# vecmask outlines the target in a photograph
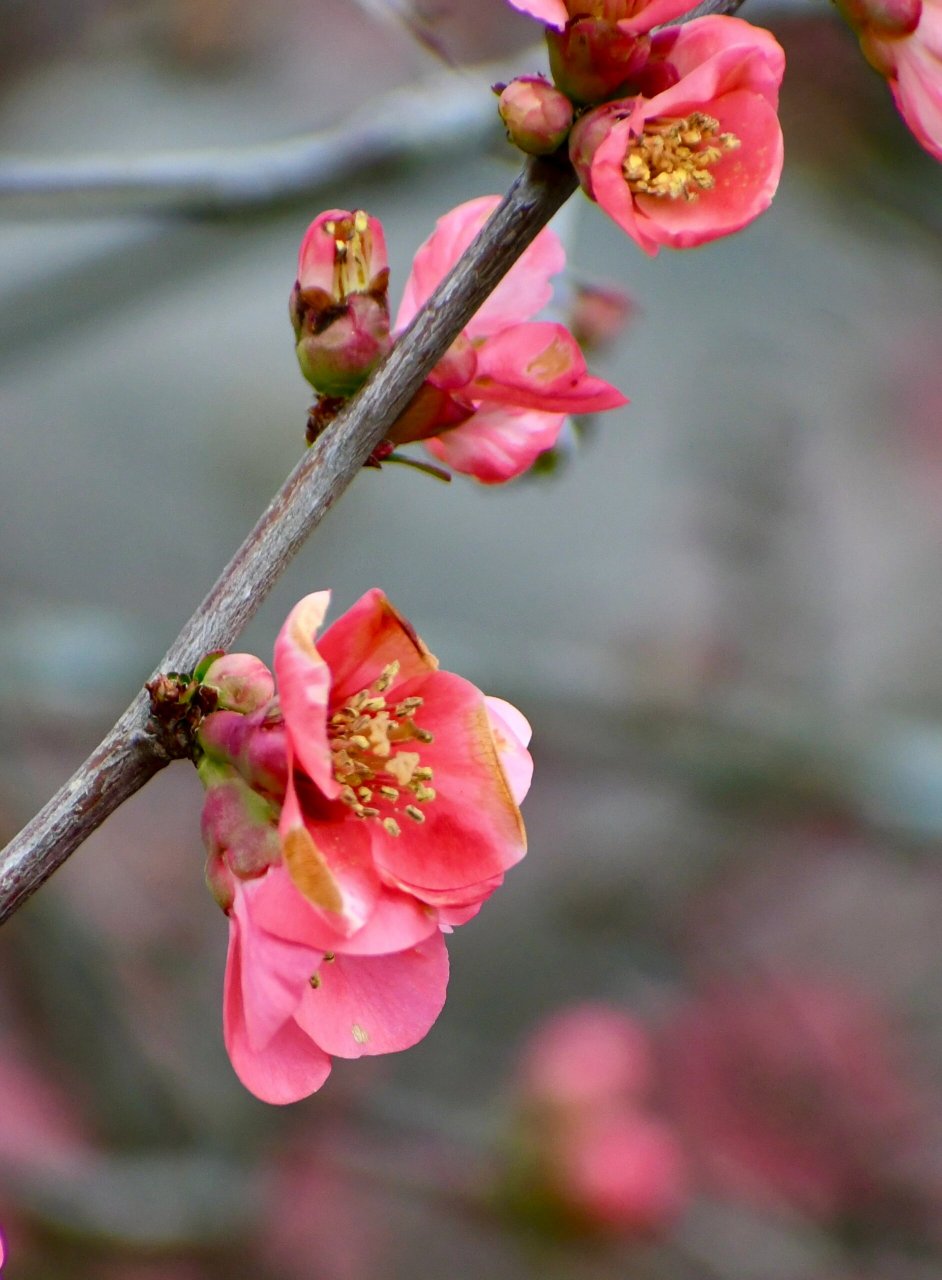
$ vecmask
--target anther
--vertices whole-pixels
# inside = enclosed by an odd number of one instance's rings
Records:
[[[405,813],[414,821],[420,824],[425,822],[425,814],[415,806],[410,804],[405,807]]]

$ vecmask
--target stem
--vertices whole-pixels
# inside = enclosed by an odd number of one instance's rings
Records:
[[[434,293],[380,367],[329,428],[304,455],[160,663],[157,671],[189,671],[210,649],[229,649],[299,547],[350,483],[412,399],[434,365],[520,255],[577,186],[570,166],[532,158],[471,246]],[[13,913],[115,809],[169,761],[146,729],[150,703],[143,690],[86,762],[0,854],[0,923]]]

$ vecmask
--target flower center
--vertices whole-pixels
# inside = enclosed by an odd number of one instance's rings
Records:
[[[423,704],[422,697],[407,697],[390,706],[385,698],[398,674],[400,664],[394,660],[371,685],[357,693],[329,718],[328,735],[335,777],[342,787],[340,798],[359,817],[380,819],[388,835],[399,836],[400,828],[395,815],[404,816],[417,823],[425,822],[425,814],[418,806],[434,800],[436,793],[430,785],[433,775],[432,768],[422,766],[419,751],[403,749],[403,743],[429,744],[434,735],[416,724],[414,717]]]
[[[357,210],[347,217],[323,223],[323,232],[334,239],[334,270],[333,295],[336,300],[343,301],[349,294],[368,292],[371,278],[372,237],[370,233],[368,216],[363,210]]]
[[[731,133],[716,133],[720,123],[714,118],[698,111],[683,118],[655,118],[645,122],[643,134],[629,145],[623,164],[623,173],[631,192],[662,198],[695,200],[699,192],[709,190],[715,185],[715,178],[709,169],[727,152],[740,146],[740,139]]]

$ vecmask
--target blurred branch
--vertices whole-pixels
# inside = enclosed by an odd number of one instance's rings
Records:
[[[157,671],[189,671],[205,653],[218,648],[229,648],[298,549],[348,485],[413,397],[432,368],[502,277],[577,186],[569,165],[531,159],[477,238],[422,309],[371,379],[297,464],[256,525],[160,663]],[[86,762],[0,855],[0,923],[15,911],[117,807],[169,761],[147,729],[149,702],[143,690]]]
[[[505,64],[490,64],[474,69],[474,75],[442,74],[417,87],[399,89],[374,100],[332,129],[280,141],[240,147],[133,155],[44,159],[0,159],[0,207],[7,215],[78,212],[91,214],[160,209],[212,214],[234,209],[265,205],[300,196],[367,168],[408,156],[433,154],[449,143],[459,143],[465,151],[488,136],[501,137],[495,100],[480,87],[509,74]]]

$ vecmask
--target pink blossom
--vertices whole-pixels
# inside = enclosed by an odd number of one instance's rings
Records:
[[[937,159],[942,160],[942,1],[933,0],[846,0],[841,7],[859,33],[862,50],[875,69],[886,77],[898,109],[919,143]]]
[[[648,1099],[655,1079],[651,1037],[639,1022],[622,1010],[603,1004],[586,1003],[563,1009],[540,1024],[526,1042],[520,1056],[516,1077],[519,1108],[517,1156],[535,1199],[547,1198],[557,1217],[579,1227],[637,1236],[665,1230],[679,1213],[687,1198],[687,1160],[671,1126],[651,1113]]]
[[[693,7],[688,0],[646,0],[639,4],[637,0],[508,0],[512,7],[560,31],[572,20],[584,17],[607,21],[633,33],[650,30],[657,26],[671,21]]]
[[[395,441],[422,439],[431,453],[458,471],[472,474],[485,483],[499,483],[522,473],[556,440],[566,414],[595,412],[625,404],[627,399],[610,384],[589,375],[579,347],[564,325],[531,319],[551,298],[550,277],[562,270],[565,260],[561,243],[551,230],[543,230],[485,302],[427,383],[439,393],[425,421],[409,415],[393,434]],[[500,199],[496,196],[479,198],[455,209],[440,219],[434,232],[417,253],[396,321],[396,329],[401,331],[475,237]]]
[[[706,1178],[726,1192],[765,1205],[782,1204],[823,1220],[844,1219],[858,1211],[872,1220],[882,1196],[896,1217],[913,1187],[913,1172],[924,1162],[923,1135],[933,1131],[925,1119],[936,1114],[909,1079],[896,1031],[864,995],[837,984],[789,980],[718,987],[682,1011],[666,1029],[661,1046],[667,1091],[677,1122],[695,1151]]]
[[[585,1114],[563,1128],[557,1140],[554,1173],[556,1188],[571,1211],[589,1225],[635,1236],[655,1234],[670,1226],[680,1213],[687,1199],[687,1162],[680,1142],[670,1125],[627,1108],[617,1107]]]
[[[379,591],[370,591],[314,643],[330,597],[325,591],[305,598],[292,610],[275,644],[278,697],[248,714],[221,709],[206,716],[200,731],[200,772],[208,791],[203,818],[208,880],[231,922],[224,1005],[225,1040],[234,1068],[245,1085],[265,1101],[287,1103],[318,1089],[329,1074],[332,1056],[356,1057],[405,1049],[426,1035],[444,1003],[449,965],[442,934],[471,918],[526,849],[518,806],[530,784],[529,727],[518,710],[437,667],[437,661]],[[240,673],[250,665],[229,662]]]
[[[655,254],[660,246],[688,248],[740,229],[768,207],[776,190],[782,166],[782,137],[777,115],[778,91],[784,68],[784,53],[770,34],[739,19],[713,15],[657,34],[650,72],[674,82],[650,98],[638,97],[604,104],[581,118],[570,137],[570,152],[586,192],[648,253]]]
[[[531,1104],[550,1106],[556,1109],[578,1106],[600,1107],[616,1101],[640,1100],[651,1088],[654,1068],[650,1036],[636,1020],[623,1011],[604,1004],[587,1003],[566,1008],[543,1021],[527,1041],[518,1067],[518,1081],[523,1097]]]

